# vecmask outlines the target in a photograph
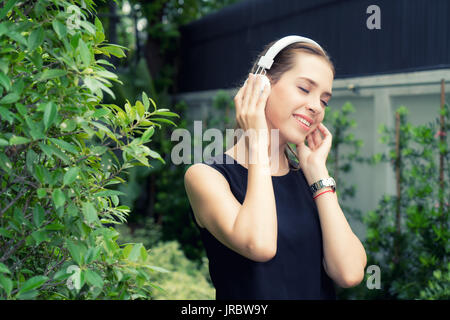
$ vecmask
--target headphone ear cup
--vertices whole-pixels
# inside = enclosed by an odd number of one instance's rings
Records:
[[[261,77],[262,80],[260,89],[260,93],[261,95],[266,85],[270,88],[271,88],[271,87],[270,81],[267,76],[259,74],[258,77]],[[247,79],[244,83],[244,86],[247,82]]]
[[[260,91],[262,95],[262,93],[266,85],[270,88],[269,89],[271,88],[270,80],[264,75],[260,75],[260,76],[262,79]]]

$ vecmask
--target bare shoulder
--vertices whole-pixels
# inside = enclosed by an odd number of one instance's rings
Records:
[[[244,255],[248,255],[247,236],[240,234],[234,234],[234,223],[238,215],[241,205],[231,191],[229,183],[223,175],[217,170],[203,163],[198,163],[189,167],[184,176],[185,188],[195,217],[199,225],[205,228],[218,240],[233,250]]]
[[[236,199],[227,180],[219,171],[212,167],[202,163],[192,165],[187,170],[184,177],[185,188],[196,220],[200,227],[206,228],[216,239],[229,248],[247,258],[256,261],[267,261],[267,253],[260,250],[255,250],[252,241],[252,237],[250,232],[238,232],[235,228],[235,223],[242,207],[241,203]]]
[[[190,202],[193,209],[196,220],[200,227],[204,228],[205,227],[202,222],[203,219],[199,217],[201,209],[198,207],[207,205],[208,200],[213,196],[209,190],[216,190],[215,195],[217,196],[220,192],[220,190],[230,190],[228,182],[222,174],[215,169],[203,163],[196,163],[189,167],[185,173],[184,178],[185,188]]]

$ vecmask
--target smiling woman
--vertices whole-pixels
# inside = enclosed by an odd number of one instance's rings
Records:
[[[293,99],[297,99],[303,95],[303,99],[307,97],[314,98],[318,92],[321,101],[317,104],[327,107],[332,95],[331,90],[332,84],[335,74],[335,69],[330,57],[323,48],[308,42],[296,42],[287,46],[277,54],[270,69],[265,72],[271,83],[271,86],[275,86],[280,81],[278,86],[281,90],[273,87],[267,102],[266,111],[266,117],[271,128],[280,128],[280,136],[284,135],[289,142],[294,142],[295,140],[288,140],[291,135],[271,121],[273,115],[282,110],[286,106],[293,103],[285,101],[284,97],[292,96]],[[273,41],[266,45],[264,49],[256,58],[250,72],[255,73],[258,68],[258,62],[277,41]],[[295,114],[307,120],[310,124],[308,132],[313,132],[318,122],[304,113],[293,113],[291,114],[295,121]],[[289,144],[285,143],[282,152],[288,160],[288,150],[299,160],[296,153],[292,149]],[[235,131],[241,127],[236,120]],[[294,106],[300,107],[302,105],[298,102],[294,102]],[[237,143],[238,138],[236,136],[233,144]],[[313,102],[308,102],[311,106],[318,101]],[[292,166],[292,170],[296,170],[300,169]]]
[[[288,36],[274,43],[270,43],[258,57],[251,73],[258,73],[260,67],[267,69],[265,75],[271,83],[261,92],[262,78],[251,74],[234,98],[236,109],[236,128],[241,128],[246,133],[253,130],[266,130],[267,134],[247,139],[241,138],[227,151],[203,162],[189,167],[185,174],[185,187],[191,206],[192,218],[199,229],[209,260],[210,275],[216,290],[216,299],[336,299],[333,282],[342,287],[351,287],[362,281],[366,261],[364,248],[351,230],[338,204],[334,181],[328,174],[325,166],[332,139],[331,134],[322,123],[327,105],[331,96],[332,84],[335,71],[330,59],[319,45],[310,39],[296,36]],[[299,161],[298,167],[291,163],[287,154],[288,141],[297,145],[297,152],[292,151]],[[281,44],[282,49],[272,57],[271,48]],[[258,161],[251,161],[253,154]]]

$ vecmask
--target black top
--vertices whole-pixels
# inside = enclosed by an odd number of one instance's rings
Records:
[[[277,250],[275,257],[267,262],[257,262],[249,259],[230,249],[215,238],[206,228],[202,228],[197,224],[191,206],[190,211],[191,217],[198,228],[209,260],[209,269],[211,278],[216,291],[216,300],[233,299],[281,299],[285,300],[304,299],[336,299],[334,284],[325,271],[322,262],[323,257],[322,236],[317,207],[314,201],[306,179],[301,170],[296,171],[290,170],[288,174],[281,176],[272,176],[272,180],[277,212],[278,229]],[[248,170],[229,155],[222,153],[203,162],[217,170],[226,178],[235,197],[242,204],[246,195]]]

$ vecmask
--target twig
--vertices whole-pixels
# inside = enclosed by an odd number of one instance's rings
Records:
[[[22,190],[17,197],[4,208],[0,213],[0,218],[2,217],[5,212],[21,198],[28,190],[27,188],[26,190]]]

